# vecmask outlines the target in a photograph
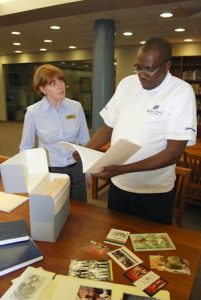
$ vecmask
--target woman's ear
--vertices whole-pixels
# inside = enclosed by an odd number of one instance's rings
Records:
[[[40,86],[39,87],[39,91],[44,95],[46,95],[46,91],[44,87]]]

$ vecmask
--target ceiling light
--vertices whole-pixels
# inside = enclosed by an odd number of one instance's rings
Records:
[[[132,36],[134,34],[131,32],[124,32],[123,35],[126,36]]]
[[[186,30],[183,28],[177,28],[173,30],[176,32],[184,32]]]
[[[22,51],[20,50],[15,50],[15,53],[22,53]]]
[[[173,16],[173,14],[171,12],[167,11],[160,14],[160,16],[164,18],[169,18]]]
[[[53,41],[49,39],[45,39],[44,42],[47,43],[51,43]]]
[[[145,44],[146,41],[141,41],[140,44]]]
[[[18,46],[20,46],[22,44],[18,42],[14,42],[13,45]]]
[[[184,39],[185,42],[193,42],[193,39],[187,38],[189,39]]]
[[[54,25],[49,27],[52,28],[50,29],[57,30],[61,28],[62,27]]]
[[[71,45],[70,44],[69,49],[75,49],[77,47],[73,45]]]
[[[11,34],[16,35],[20,35],[21,33],[17,31],[13,31],[12,33],[11,31]]]
[[[44,52],[48,50],[45,48],[39,48],[41,49],[39,50]]]

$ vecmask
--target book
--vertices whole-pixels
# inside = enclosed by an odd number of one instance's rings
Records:
[[[0,211],[6,212],[8,213],[10,212],[28,200],[28,197],[23,196],[19,195],[6,193],[2,192],[0,192]]]
[[[42,295],[39,299],[52,300],[63,300],[70,299],[68,300],[85,299],[93,299],[95,293],[101,297],[95,299],[122,300],[124,294],[143,296],[146,297],[147,295],[146,293],[140,290],[134,286],[122,284],[118,284],[110,282],[100,281],[78,278],[62,275],[56,275],[55,277]],[[152,299],[165,300],[170,300],[170,293],[165,290],[161,290],[156,293]],[[130,300],[128,297],[124,300]],[[143,299],[142,297],[138,299]]]
[[[43,259],[43,256],[41,252],[31,238],[27,241],[19,242],[0,246],[0,276],[4,275],[11,272],[34,263]]]
[[[130,234],[130,237],[132,245],[134,249],[134,251],[151,251],[156,250],[154,251],[167,250],[175,250],[176,248],[174,244],[171,239],[167,233],[145,233],[143,234]]]
[[[46,271],[40,267],[36,268],[30,266],[26,268],[26,269],[21,275],[13,280],[12,279],[12,284],[10,288],[5,292],[1,299],[3,300],[10,299],[23,300],[28,299],[32,300],[43,299],[42,294],[45,290],[52,280],[55,275],[55,273],[47,271]]]
[[[110,252],[108,252],[108,254],[123,270],[127,270],[132,267],[137,265],[143,262],[142,260],[127,248],[128,247],[123,246],[123,247],[117,249]]]
[[[150,296],[152,296],[157,293],[160,289],[167,285],[167,281],[162,278],[157,274],[145,267],[145,266],[141,264],[136,266],[135,266],[124,273],[125,277],[129,279],[137,288],[143,291]]]
[[[189,262],[185,259],[181,258],[177,256],[169,256],[155,255],[151,255],[149,256],[150,262],[150,267],[154,269],[158,269],[160,271],[165,271],[169,272],[182,274],[186,274],[190,275],[190,273]]]
[[[95,173],[99,173],[101,167],[105,167],[111,165],[119,164],[123,164],[133,155],[141,148],[139,145],[132,143],[132,142],[125,139],[120,139],[105,152],[104,153],[100,151],[94,150],[83,146],[62,141],[58,143],[59,145],[68,149],[72,151],[77,151],[81,157],[83,169],[83,173],[89,173],[93,174]]]
[[[29,240],[29,235],[27,225],[25,220],[24,219],[20,219],[15,221],[7,222],[0,223],[0,245],[2,245],[19,242],[27,240]]]
[[[120,245],[124,245],[126,242],[129,236],[130,232],[122,230],[111,228],[111,229],[106,237],[104,241],[106,243],[112,244],[120,246]]]
[[[71,260],[69,268],[69,272],[68,275],[71,276],[81,278],[96,280],[112,281],[113,280],[112,267],[111,261],[109,260],[102,261],[98,260]]]

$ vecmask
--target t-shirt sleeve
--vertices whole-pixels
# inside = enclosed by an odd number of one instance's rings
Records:
[[[167,134],[166,139],[186,140],[188,141],[187,145],[192,145],[196,142],[197,124],[197,118],[196,101],[194,92],[190,85],[184,89],[182,93],[179,94],[175,100],[174,104],[170,113],[167,124]]]
[[[105,124],[113,128],[115,125],[119,109],[120,109],[120,104],[122,97],[124,93],[125,87],[125,80],[123,79],[118,85],[114,94],[107,104],[104,107],[100,112],[100,115],[103,119]]]

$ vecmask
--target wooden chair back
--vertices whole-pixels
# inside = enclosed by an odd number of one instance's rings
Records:
[[[185,206],[186,202],[189,185],[190,180],[191,170],[187,168],[176,166],[176,180],[175,187],[174,206],[174,211],[176,219],[176,223],[180,226],[182,226],[183,216]]]
[[[201,155],[195,151],[195,153],[185,151],[184,156],[185,166],[191,169],[192,171],[191,178],[189,186],[188,201],[196,203],[201,205]]]
[[[9,157],[1,155],[0,156],[0,163],[2,163],[8,159],[9,159]]]

